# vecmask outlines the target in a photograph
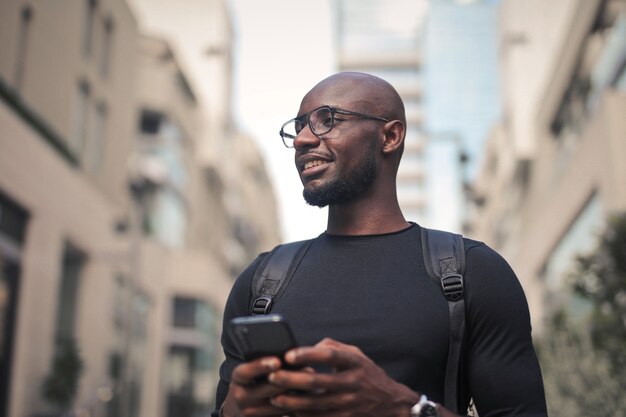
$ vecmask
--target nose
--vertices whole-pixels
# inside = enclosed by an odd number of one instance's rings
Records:
[[[298,134],[294,140],[293,145],[295,149],[300,149],[313,147],[317,147],[321,141],[321,139],[311,131],[310,126],[307,124]]]

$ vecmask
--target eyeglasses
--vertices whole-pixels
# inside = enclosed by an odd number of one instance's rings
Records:
[[[311,129],[312,133],[319,137],[331,131],[335,125],[335,114],[356,116],[357,118],[385,121],[383,122],[389,122],[389,120],[381,117],[373,116],[367,114],[339,109],[326,105],[315,109],[310,112],[290,120],[283,124],[279,132],[284,144],[288,148],[293,148],[295,139],[307,123]]]

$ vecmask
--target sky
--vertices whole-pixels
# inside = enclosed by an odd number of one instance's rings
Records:
[[[234,113],[238,126],[256,140],[263,155],[277,196],[283,239],[287,241],[300,240],[315,237],[325,230],[327,210],[309,206],[302,199],[302,186],[293,162],[293,150],[284,147],[278,133],[282,124],[297,115],[301,99],[316,83],[334,72],[334,52],[330,5],[328,0],[309,1],[301,0],[231,0],[235,40]]]

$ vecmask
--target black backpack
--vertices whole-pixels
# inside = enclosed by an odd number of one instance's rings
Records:
[[[424,262],[428,274],[441,288],[448,301],[450,317],[450,340],[445,382],[444,406],[455,413],[458,409],[458,378],[465,325],[464,286],[465,253],[462,235],[421,227],[421,243]],[[265,257],[255,272],[252,283],[252,303],[250,313],[254,315],[269,314],[274,302],[282,295],[311,244],[312,240],[305,240],[277,246]]]

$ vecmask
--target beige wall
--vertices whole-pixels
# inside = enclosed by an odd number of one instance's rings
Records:
[[[90,385],[99,378],[102,384],[102,368],[105,364],[102,354],[112,341],[106,294],[110,292],[107,283],[116,266],[106,261],[107,256],[124,255],[123,249],[111,226],[119,217],[119,211],[112,205],[82,177],[76,175],[74,169],[58,157],[45,142],[3,105],[0,111],[0,124],[3,130],[0,139],[0,188],[27,209],[31,215],[22,264],[14,353],[10,416],[25,417],[42,408],[39,390],[42,381],[49,368],[54,345],[54,333],[63,241],[68,240],[90,256],[90,261],[80,287],[82,303],[77,307],[81,319],[77,322],[76,335],[88,364],[83,383]],[[89,393],[84,388],[82,402],[88,401]],[[97,339],[93,334],[93,328],[99,329]]]
[[[626,94],[611,88],[602,90],[595,105],[590,105],[585,115],[577,118],[582,127],[579,132],[556,137],[550,128],[577,67],[579,57],[588,44],[586,39],[601,2],[596,1],[562,0],[551,2],[547,8],[545,2],[532,0],[523,3],[505,0],[502,5],[501,41],[504,45],[501,59],[505,96],[505,110],[503,122],[492,131],[479,177],[475,185],[478,196],[484,198],[484,205],[477,207],[474,236],[492,245],[508,259],[518,274],[529,300],[534,327],[540,334],[545,316],[554,307],[544,272],[546,264],[593,194],[599,199],[604,216],[626,209],[626,175],[623,157],[626,146],[626,122],[623,116],[626,112]],[[521,43],[510,43],[511,39],[521,39]]]
[[[135,125],[134,98],[131,90],[135,79],[134,63],[137,28],[134,19],[123,0],[98,2],[94,21],[92,53],[88,56],[83,54],[82,42],[87,0],[65,0],[61,2],[28,2],[17,0],[6,0],[0,6],[0,22],[5,34],[0,41],[0,75],[4,81],[16,89],[20,97],[27,105],[44,118],[51,129],[56,132],[70,149],[74,139],[73,122],[75,117],[77,92],[81,82],[89,84],[88,121],[88,130],[91,125],[96,106],[106,106],[107,122],[105,133],[103,166],[95,171],[88,168],[86,151],[90,143],[72,151],[86,168],[91,180],[111,199],[117,204],[124,204],[126,198],[125,173],[125,157],[128,153],[130,142],[123,138],[130,138]],[[24,69],[19,87],[16,83],[15,73],[21,9],[27,4],[31,4],[32,16],[23,59]],[[113,24],[109,75],[101,75],[100,68],[102,49],[103,21],[110,18]]]
[[[134,98],[131,93],[134,77],[134,42],[136,38],[136,23],[122,0],[99,2],[95,13],[92,55],[84,56],[82,49],[82,34],[87,1],[31,2],[7,0],[0,3],[0,77],[5,87],[13,90],[19,101],[56,136],[59,146],[70,150],[78,165],[63,157],[38,133],[3,102],[1,107],[0,138],[0,189],[29,211],[30,215],[23,255],[11,375],[9,416],[26,417],[47,409],[40,396],[41,383],[49,371],[54,348],[54,337],[64,241],[70,242],[86,254],[88,260],[80,281],[75,332],[85,366],[76,405],[85,408],[94,408],[96,388],[109,385],[107,355],[119,346],[111,320],[112,279],[115,274],[129,269],[128,250],[114,230],[115,223],[125,216],[128,204],[126,185],[126,160],[134,127]],[[86,148],[72,148],[77,91],[81,82],[89,85],[87,130],[93,126],[93,113],[98,106],[106,106],[107,122],[103,139],[103,165],[97,169],[87,163]],[[104,22],[108,18],[114,23],[109,72],[105,76],[99,70]],[[21,12],[29,4],[32,15],[23,47],[19,49]],[[23,65],[21,73],[16,72],[20,52]]]

